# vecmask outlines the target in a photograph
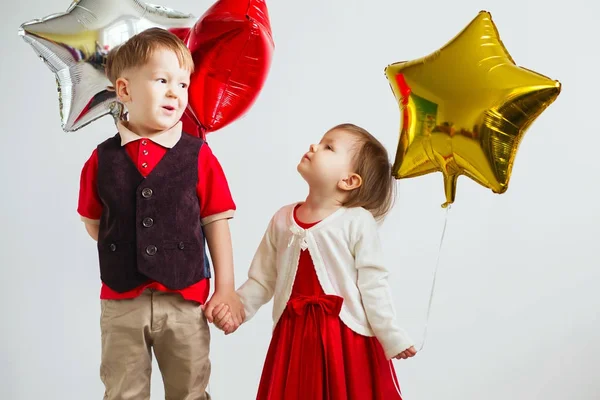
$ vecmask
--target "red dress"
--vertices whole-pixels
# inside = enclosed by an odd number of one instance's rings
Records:
[[[363,336],[349,329],[339,318],[339,312],[343,301],[342,297],[325,294],[318,281],[312,260],[308,251],[303,249],[300,256],[297,274],[288,304],[275,329],[266,358],[256,400],[401,400],[400,389],[392,362],[387,360],[382,347],[376,338]],[[306,229],[313,225],[304,224],[296,219],[297,224]]]

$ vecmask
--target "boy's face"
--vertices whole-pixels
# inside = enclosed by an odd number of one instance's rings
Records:
[[[125,71],[122,78],[117,79],[116,90],[119,100],[126,105],[129,116],[129,129],[140,135],[146,135],[166,130],[172,127],[180,120],[188,102],[188,88],[190,81],[190,71],[182,68],[175,53],[166,49],[156,48],[145,65]]]

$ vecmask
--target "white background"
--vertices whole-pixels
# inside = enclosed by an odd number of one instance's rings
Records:
[[[450,211],[426,346],[416,358],[395,363],[405,400],[600,399],[597,368],[600,355],[600,296],[597,291],[600,275],[598,189],[600,134],[598,126],[599,60],[597,22],[600,6],[593,0],[546,1],[536,0],[474,1],[335,0],[271,1],[269,6],[276,47],[270,76],[256,104],[245,117],[208,138],[224,168],[239,209],[232,223],[237,283],[243,282],[251,258],[271,215],[282,205],[305,198],[306,186],[294,169],[302,154],[328,127],[347,121],[362,125],[381,139],[394,157],[398,134],[399,112],[383,71],[389,63],[421,57],[442,46],[470,22],[482,8],[491,12],[506,47],[518,64],[563,82],[563,92],[532,126],[520,146],[508,192],[499,196],[463,177],[459,181],[456,203]],[[77,132],[65,133],[60,128],[55,78],[16,32],[21,22],[67,9],[68,0],[24,0],[7,4],[1,18],[1,75],[3,128],[0,152],[0,285],[0,398],[9,400],[100,399],[104,390],[100,381],[99,278],[95,243],[88,237],[76,213],[80,169],[96,145],[116,131],[109,116]],[[431,281],[445,215],[440,206],[444,199],[440,173],[399,182],[399,201],[381,229],[396,303],[403,325],[417,342],[421,342]],[[216,329],[212,346],[213,371],[210,388],[215,399],[254,399],[271,332],[270,304],[233,336],[223,337]],[[200,16],[211,3],[207,1],[164,0],[160,4]],[[158,368],[154,368],[153,399],[164,397]]]

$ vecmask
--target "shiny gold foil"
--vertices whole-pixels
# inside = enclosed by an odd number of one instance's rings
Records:
[[[561,83],[540,74],[516,65],[501,41],[490,13],[482,11],[467,27],[442,48],[423,58],[390,65],[384,70],[401,110],[401,131],[393,171],[394,176],[398,179],[414,177],[437,171],[443,173],[446,199],[443,208],[454,202],[458,176],[465,175],[496,193],[502,193],[507,190],[515,157],[520,143],[529,126],[560,95]]]

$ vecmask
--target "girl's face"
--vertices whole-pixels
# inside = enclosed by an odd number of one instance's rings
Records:
[[[353,175],[353,158],[357,150],[358,140],[354,135],[344,130],[336,129],[325,134],[319,143],[310,145],[309,151],[305,153],[297,167],[298,171],[312,189],[334,189],[339,186],[340,182]]]

